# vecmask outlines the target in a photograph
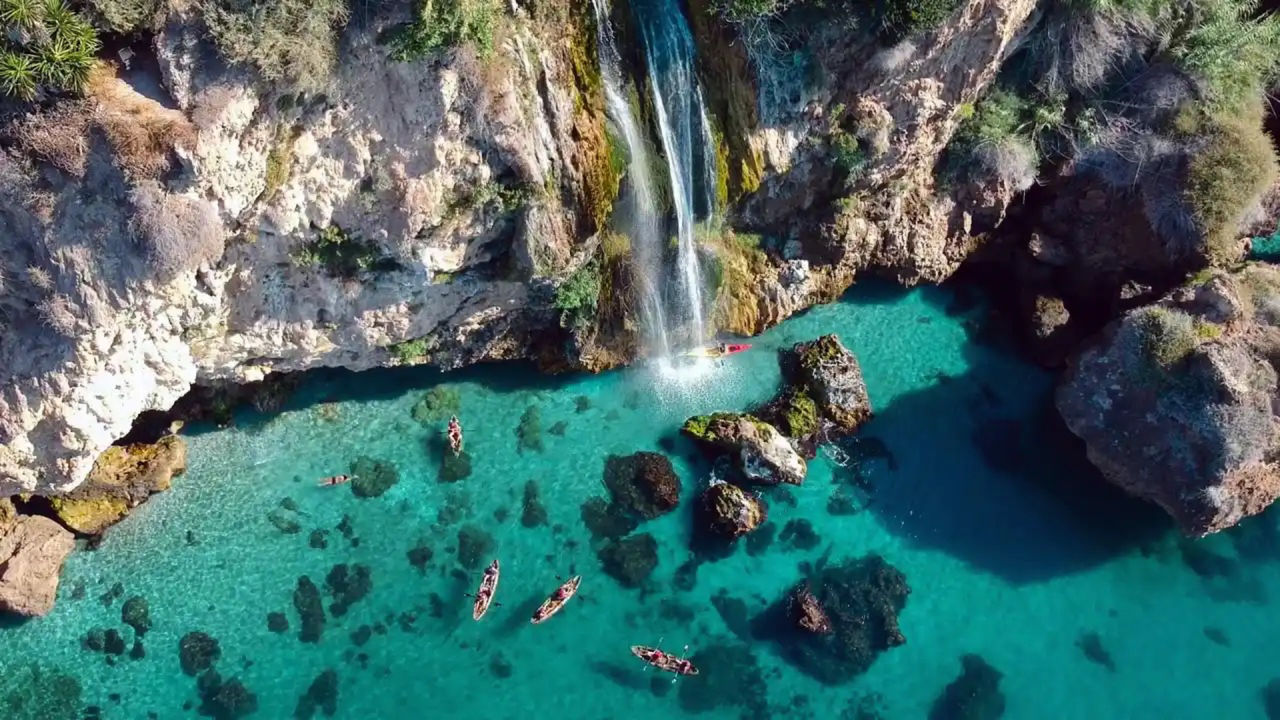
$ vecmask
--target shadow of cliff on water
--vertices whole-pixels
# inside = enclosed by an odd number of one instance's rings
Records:
[[[987,312],[964,285],[953,293],[926,288],[926,298],[963,322],[970,341],[964,345],[965,372],[936,372],[922,388],[904,393],[882,407],[857,435],[861,442],[873,437],[885,444],[892,461],[836,470],[836,478],[860,483],[872,491],[868,508],[885,529],[918,547],[936,549],[1013,583],[1034,582],[1085,570],[1173,533],[1172,524],[1158,507],[1133,498],[1104,480],[1086,459],[1083,444],[1066,429],[1053,404],[1053,377],[1018,356],[998,314]],[[892,301],[897,295],[888,289],[877,288],[847,295],[844,303],[867,304]]]

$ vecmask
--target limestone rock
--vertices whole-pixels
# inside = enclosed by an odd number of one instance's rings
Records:
[[[66,556],[74,549],[74,540],[71,534],[52,520],[38,516],[17,516],[6,529],[0,524],[0,612],[12,613],[23,616],[43,616],[53,608],[61,569]]]
[[[1197,536],[1219,531],[1267,508],[1280,494],[1280,425],[1275,404],[1278,390],[1277,373],[1271,362],[1280,346],[1280,270],[1268,265],[1252,264],[1232,273],[1218,271],[1171,293],[1156,304],[1131,311],[1108,327],[1092,346],[1073,359],[1057,390],[1057,406],[1069,428],[1084,440],[1091,461],[1105,477],[1135,495],[1156,502],[1170,514],[1187,534]]]
[[[832,632],[831,622],[820,602],[810,590],[808,584],[795,587],[788,598],[787,605],[788,615],[791,619],[800,629],[817,634],[828,634]]]
[[[739,470],[751,481],[766,484],[802,484],[808,469],[804,459],[788,439],[773,426],[749,414],[731,413],[716,413],[708,416],[696,416],[687,420],[682,428],[683,432],[708,447],[731,454]]]
[[[59,519],[68,527],[77,532],[89,535],[99,534],[120,520],[131,510],[153,494],[170,489],[172,477],[184,473],[186,466],[186,445],[182,438],[168,435],[154,444],[112,445],[98,458],[86,482],[68,495],[51,498],[51,504]]]
[[[872,415],[871,404],[857,359],[840,341],[836,335],[829,334],[812,341],[796,344],[783,359],[783,365],[793,377],[795,382],[803,386],[818,404],[820,413],[843,432],[852,432]]]
[[[765,522],[767,518],[767,506],[760,498],[730,483],[720,482],[712,485],[703,493],[698,506],[699,522],[707,527],[716,535],[729,539],[735,539],[753,530]]]

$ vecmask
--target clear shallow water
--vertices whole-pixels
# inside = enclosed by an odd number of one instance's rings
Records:
[[[518,366],[488,367],[442,377],[422,371],[327,375],[306,384],[288,412],[272,417],[241,415],[235,429],[191,434],[189,474],[114,529],[97,552],[76,552],[67,563],[56,611],[46,618],[0,629],[0,669],[12,674],[34,661],[75,675],[104,718],[189,717],[183,703],[198,704],[194,680],[179,670],[178,638],[201,629],[221,641],[221,674],[238,677],[257,694],[261,718],[292,718],[298,698],[324,668],[339,672],[338,718],[527,717],[532,709],[591,719],[687,714],[679,698],[705,677],[658,685],[626,651],[632,643],[699,646],[738,641],[710,599],[723,591],[757,612],[802,578],[799,563],[880,553],[905,573],[913,591],[899,620],[908,643],[881,655],[869,672],[845,686],[823,686],[797,671],[770,644],[750,644],[764,673],[772,717],[840,718],[864,695],[877,693],[884,718],[924,718],[940,691],[960,673],[960,656],[975,652],[1003,673],[1006,718],[1262,718],[1259,690],[1276,674],[1280,545],[1274,512],[1187,551],[1157,512],[1114,493],[1093,477],[1052,419],[1049,377],[985,340],[995,335],[945,289],[928,288],[907,292],[863,285],[839,303],[814,309],[757,339],[755,349],[684,383],[641,368],[592,377],[546,378]],[[675,431],[688,414],[747,406],[772,396],[779,378],[774,349],[835,331],[859,356],[878,415],[860,434],[884,442],[893,459],[870,459],[856,470],[874,488],[869,508],[851,516],[830,515],[826,503],[852,473],[816,460],[805,485],[791,490],[793,506],[766,492],[774,525],[807,517],[822,538],[814,549],[801,552],[777,540],[758,558],[744,552],[700,565],[692,591],[675,589],[674,573],[689,557],[692,500],[710,468]],[[625,590],[600,570],[578,507],[601,488],[604,456],[667,448],[685,485],[679,510],[640,527],[659,540],[659,565],[644,590]],[[319,584],[339,561],[369,565],[374,589],[340,618],[329,617],[320,644],[301,644],[291,598],[299,574]],[[440,380],[460,390],[473,474],[455,485],[437,482],[440,427],[424,428],[409,413],[424,390]],[[108,608],[97,598],[116,583],[149,600],[154,626],[144,641],[148,657],[110,665],[80,645],[89,628],[122,627],[119,599]],[[467,598],[480,572],[454,578],[456,533],[467,522],[492,533],[503,567],[498,606],[480,623],[471,622]],[[344,471],[359,454],[390,460],[400,468],[401,482],[379,499],[358,499],[346,488],[316,489],[313,479]],[[528,613],[571,567],[584,576],[581,594],[545,626],[529,626]],[[528,406],[539,407],[545,450],[517,452],[515,427]],[[526,528],[520,522],[523,487],[535,479],[550,517],[547,527]],[[283,535],[266,517],[286,497],[297,503],[302,532]],[[1084,632],[1097,633],[1115,668],[1088,660],[1077,643]],[[424,574],[409,565],[405,552],[425,541],[435,553]],[[272,610],[288,614],[291,631],[273,635],[265,619]],[[363,624],[387,627],[357,648],[349,636]],[[743,708],[727,705],[698,717],[738,718]],[[309,532],[328,529],[326,550],[309,547]],[[466,519],[442,525],[440,511],[464,507]],[[358,547],[333,529],[348,515]],[[1229,647],[1206,638],[1205,627],[1221,630]],[[511,666],[509,677],[495,675],[495,656]],[[336,419],[316,403],[335,400]]]

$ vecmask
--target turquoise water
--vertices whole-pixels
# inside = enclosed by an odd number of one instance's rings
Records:
[[[81,706],[97,705],[102,718],[195,717],[196,685],[179,667],[178,638],[193,629],[208,632],[221,643],[221,675],[238,677],[258,698],[257,718],[289,718],[312,680],[328,667],[338,671],[338,718],[528,717],[532,710],[594,720],[647,716],[849,718],[873,698],[883,718],[922,718],[960,671],[962,655],[976,653],[1001,672],[1006,718],[1262,718],[1261,688],[1276,674],[1280,546],[1274,513],[1193,546],[1180,541],[1158,512],[1115,493],[1091,474],[1049,409],[1051,378],[1000,346],[998,329],[948,290],[862,286],[836,304],[815,309],[758,338],[754,349],[699,377],[678,382],[642,368],[589,377],[547,378],[518,366],[489,367],[443,376],[421,371],[328,375],[310,380],[286,412],[270,417],[242,414],[233,430],[192,429],[189,473],[110,532],[98,550],[75,553],[66,566],[57,607],[49,617],[0,629],[0,664],[11,679],[32,662],[76,676],[82,688]],[[886,446],[849,470],[817,459],[804,486],[765,494],[774,526],[806,517],[822,539],[805,551],[777,539],[758,557],[744,551],[699,564],[693,589],[676,589],[676,572],[690,557],[692,499],[711,468],[675,431],[690,413],[746,407],[771,396],[780,380],[773,350],[835,331],[859,356],[877,415],[861,432],[863,449]],[[867,673],[845,685],[825,687],[789,665],[773,644],[740,641],[711,599],[726,593],[755,614],[803,577],[802,563],[859,557],[879,553],[905,574],[912,591],[899,620],[908,642],[881,655]],[[640,526],[658,538],[659,564],[642,589],[626,589],[601,571],[578,507],[601,488],[604,456],[650,449],[670,454],[685,486],[678,511]],[[675,686],[644,671],[626,648],[661,640],[668,649],[744,644],[759,665],[768,711],[732,704],[750,692],[711,667]],[[329,617],[319,644],[300,643],[292,596],[300,574],[320,585],[337,562],[368,565],[373,589],[340,617]],[[473,473],[454,485],[437,482],[440,426],[422,427],[410,411],[426,389],[441,382],[459,390]],[[153,627],[143,640],[146,658],[109,663],[81,646],[90,628],[118,628],[131,647],[133,631],[120,624],[120,602],[99,600],[115,583],[149,601]],[[469,522],[492,534],[503,569],[496,606],[482,622],[471,622],[468,602],[480,570],[456,573],[457,530]],[[314,479],[343,471],[360,454],[396,463],[401,481],[380,498],[357,499],[348,488],[317,488]],[[544,626],[529,626],[528,614],[571,568],[584,577],[580,595]],[[521,523],[523,491],[529,480],[537,481],[550,522],[530,529]],[[517,425],[528,406],[539,408],[543,450],[517,450]],[[849,494],[860,483],[871,490],[860,513],[833,516],[826,508],[833,493]],[[698,714],[685,709],[713,681],[723,705]],[[282,533],[267,517],[287,497],[299,509],[276,514],[301,526],[297,534]],[[425,543],[434,553],[424,573],[411,566],[405,553]],[[1087,658],[1080,639],[1094,632],[1108,658]],[[285,612],[290,631],[271,633],[267,613]],[[309,546],[313,529],[328,530],[324,550]],[[351,637],[364,624],[376,629],[361,647]],[[335,529],[346,515],[356,544]]]

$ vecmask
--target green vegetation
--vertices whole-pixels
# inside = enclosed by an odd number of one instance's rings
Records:
[[[262,195],[262,200],[270,200],[288,180],[292,170],[293,160],[293,146],[296,134],[291,130],[280,128],[276,134],[276,140],[266,159],[265,185]]]
[[[803,438],[811,436],[818,431],[820,418],[816,402],[808,393],[802,390],[790,389],[780,400],[780,414],[783,427],[778,428],[791,438]]]
[[[850,184],[858,178],[867,163],[867,156],[861,145],[859,139],[844,131],[837,131],[829,137],[832,161],[836,170],[844,176],[846,185]]]
[[[490,55],[494,46],[494,30],[499,11],[494,0],[418,0],[413,21],[397,29],[391,40],[391,58],[403,62],[417,60],[439,51],[469,43],[483,56]]]
[[[1280,72],[1280,21],[1271,13],[1258,18],[1258,0],[1201,0],[1193,3],[1185,30],[1175,35],[1169,52],[1180,66],[1203,81],[1209,107],[1212,111],[1229,110],[1254,101],[1258,95]]]
[[[1133,316],[1145,358],[1157,368],[1167,373],[1175,369],[1201,342],[1201,335],[1197,332],[1195,320],[1184,311],[1158,306],[1150,306],[1135,311]]]
[[[407,365],[421,362],[427,358],[431,349],[430,339],[426,336],[402,342],[386,347],[389,352],[399,365]],[[415,417],[418,409],[416,405],[414,409]]]
[[[581,329],[586,327],[594,320],[598,306],[601,288],[601,279],[600,266],[594,259],[570,275],[555,291],[554,305],[561,312],[561,325],[568,328]]]
[[[111,31],[124,34],[136,32],[149,26],[160,9],[160,0],[87,0],[87,4],[101,16]]]
[[[1217,265],[1237,259],[1237,229],[1241,219],[1258,195],[1267,189],[1276,180],[1278,169],[1275,148],[1261,125],[1261,111],[1242,115],[1224,115],[1215,122],[1210,120],[1204,134],[1204,145],[1190,155],[1184,192],[1185,202],[1206,242],[1206,256]]]
[[[711,0],[711,7],[723,21],[744,28],[745,34],[758,36],[764,33],[759,26],[763,23],[784,21],[792,11],[816,11],[823,20],[851,25],[861,21],[874,29],[878,37],[889,43],[896,42],[911,35],[938,27],[961,4],[961,0],[882,0],[874,3],[857,0]]]
[[[294,263],[302,267],[321,267],[329,276],[351,279],[365,272],[385,272],[397,269],[399,265],[392,259],[387,257],[374,245],[343,231],[338,225],[332,225],[319,231],[316,238],[303,244],[290,253]]]
[[[26,100],[34,100],[42,89],[47,92],[84,92],[100,46],[96,31],[79,15],[71,10],[63,0],[0,0],[0,95]]]
[[[339,31],[347,22],[349,11],[347,0],[258,0],[254,2],[239,0],[198,0],[211,36],[223,56],[229,61],[254,67],[267,80],[284,82],[306,89],[320,88],[326,82],[335,64]]]
[[[887,41],[895,42],[916,33],[932,29],[942,24],[960,4],[962,0],[882,0],[875,5],[874,18],[878,36]]]

